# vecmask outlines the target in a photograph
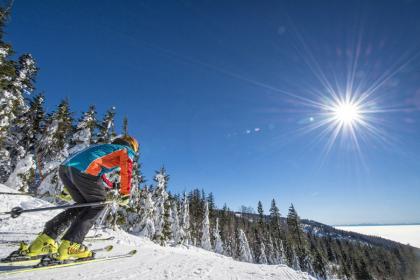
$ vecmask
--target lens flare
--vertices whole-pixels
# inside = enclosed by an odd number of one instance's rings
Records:
[[[357,105],[357,104],[350,102],[339,102],[336,106],[332,108],[333,110],[333,115],[336,120],[337,121],[345,125],[353,125],[360,121],[362,117],[360,110],[360,109]]]

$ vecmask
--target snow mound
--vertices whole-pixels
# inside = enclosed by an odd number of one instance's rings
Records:
[[[3,276],[2,279],[26,279],[30,276],[31,280],[58,279],[151,279],[215,279],[219,280],[230,279],[273,279],[292,280],[315,279],[306,273],[296,271],[284,265],[261,265],[236,261],[231,258],[194,247],[162,247],[145,238],[135,236],[122,231],[103,230],[99,232],[92,230],[88,235],[100,233],[104,236],[115,236],[115,240],[86,243],[93,248],[113,244],[115,248],[110,254],[116,254],[136,248],[138,252],[135,256],[127,259],[115,260],[103,263],[94,263],[81,266],[69,267],[18,275]],[[3,244],[7,240],[31,240],[42,230],[44,223],[58,212],[52,211],[23,214],[14,220],[5,216],[0,216],[0,238],[3,243],[0,243],[0,257],[5,256],[16,248]],[[27,196],[18,196],[0,195],[0,212],[7,211],[16,206],[26,208],[51,206],[47,202]],[[7,192],[16,192],[13,190],[0,184],[0,191]],[[7,269],[4,264],[0,264],[0,271]]]

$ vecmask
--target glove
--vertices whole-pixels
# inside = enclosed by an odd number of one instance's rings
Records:
[[[127,206],[130,200],[130,195],[122,195],[118,197],[117,200],[118,205],[123,206]]]
[[[58,195],[59,198],[65,201],[71,201],[72,199],[71,195],[68,192],[66,187],[64,186],[63,190],[61,191],[60,195]]]

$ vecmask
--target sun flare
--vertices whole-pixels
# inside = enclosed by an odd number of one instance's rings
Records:
[[[357,104],[350,102],[340,102],[334,106],[333,109],[334,119],[342,124],[348,125],[352,125],[359,121],[360,120],[362,116],[361,115],[360,109],[357,105]]]

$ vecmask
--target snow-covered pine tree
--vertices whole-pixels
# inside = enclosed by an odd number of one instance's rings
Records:
[[[21,93],[27,92],[30,93],[34,90],[34,84],[36,75],[38,70],[36,66],[35,60],[33,58],[31,54],[23,54],[19,59],[16,71],[17,70],[15,78],[12,82],[15,90]]]
[[[169,178],[164,167],[162,167],[158,172],[157,170],[153,180],[157,183],[154,191],[153,198],[155,211],[154,212],[154,220],[155,234],[153,238],[154,241],[160,244],[162,243],[162,239],[164,238],[163,233],[164,224],[165,208],[165,201],[167,200],[168,196],[166,189]]]
[[[215,210],[216,208],[214,196],[212,192],[211,192],[207,195],[207,199],[206,199],[208,203],[209,213],[209,217],[210,221],[213,221],[214,217]]]
[[[140,185],[142,183],[144,183],[144,179],[141,173],[140,167],[140,163],[138,162],[139,154],[137,153],[134,158],[132,170],[132,174],[131,189],[129,207],[127,214],[132,217],[128,217],[128,224],[129,222],[128,228],[136,228],[142,219],[143,215],[144,215],[143,210],[143,202],[145,198],[145,195],[147,191],[146,186],[144,191],[141,190]]]
[[[172,230],[171,228],[174,244],[180,244],[181,238],[180,233],[180,229],[179,214],[177,205],[176,201],[173,201],[172,204],[171,212]]]
[[[277,264],[276,252],[273,243],[272,238],[270,233],[268,231],[268,236],[266,250],[266,255],[268,264]]]
[[[20,118],[20,125],[14,128],[15,133],[17,134],[15,147],[21,147],[19,148],[22,152],[22,155],[16,158],[16,162],[14,170],[6,183],[10,187],[23,191],[28,191],[30,188],[35,186],[36,175],[35,177],[37,162],[37,155],[35,151],[35,148],[42,135],[45,125],[45,114],[43,106],[44,102],[44,96],[40,94],[29,100],[29,108]]]
[[[292,240],[293,244],[291,245],[296,245],[296,246],[299,252],[300,251],[304,248],[304,239],[302,230],[300,226],[300,219],[295,209],[293,204],[290,205],[287,217],[288,232],[291,240]]]
[[[202,228],[201,243],[201,247],[206,250],[211,251],[212,251],[212,247],[210,239],[210,231],[209,212],[209,206],[207,201],[206,200],[204,208],[205,210],[202,223]]]
[[[288,241],[294,249],[294,254],[298,257],[299,261],[300,269],[307,272],[311,272],[313,270],[312,265],[312,261],[310,258],[307,241],[300,224],[300,219],[292,203],[289,208],[288,217],[287,215],[288,234],[289,236]]]
[[[44,126],[44,112],[43,105],[44,99],[42,95],[38,95],[29,101],[29,109],[19,117],[19,121],[14,123],[14,126],[11,130],[10,136],[14,143],[9,150],[14,152],[10,153],[15,157],[10,157],[14,170],[5,184],[12,188],[25,192],[29,190],[30,187],[34,185],[35,181],[36,158],[35,149],[37,142],[41,135],[42,130]]]
[[[4,21],[4,17],[2,17],[0,31],[1,35],[0,40],[0,182],[5,182],[16,165],[19,160],[25,157],[27,151],[20,145],[26,133],[22,128],[26,125],[24,116],[28,109],[27,103],[25,101],[24,94],[29,94],[35,89],[33,84],[37,71],[35,62],[30,54],[25,54],[20,57],[17,63],[7,58],[13,53],[11,46],[3,42],[2,38]]]
[[[295,248],[292,248],[292,268],[297,271],[301,271],[301,268],[299,258],[297,253],[296,252]]]
[[[34,154],[28,153],[25,157],[21,159],[17,162],[16,166],[6,182],[5,185],[22,192],[28,192],[30,187],[33,182],[35,178],[35,166]]]
[[[48,116],[46,127],[45,131],[37,146],[37,150],[43,164],[44,168],[48,168],[48,164],[52,161],[59,160],[63,158],[63,154],[68,154],[67,150],[69,145],[70,136],[73,131],[72,121],[73,121],[70,110],[68,100],[63,100],[58,106],[57,110]]]
[[[263,207],[261,201],[258,201],[257,210],[258,215],[257,226],[255,229],[255,233],[256,243],[257,247],[255,248],[257,261],[261,264],[267,264],[268,262],[265,243],[264,239],[265,239],[264,233],[266,230],[266,226]]]
[[[265,224],[264,213],[263,207],[261,201],[258,201],[257,211],[258,215],[258,224],[260,229],[263,229]]]
[[[280,239],[281,235],[281,228],[280,217],[281,217],[279,209],[276,204],[276,203],[275,199],[272,199],[270,210],[270,223],[271,231],[275,239]]]
[[[45,126],[45,114],[44,105],[45,99],[43,94],[39,94],[29,101],[29,108],[22,118],[23,118],[23,123],[25,124],[22,130],[24,134],[20,145],[23,146],[26,151],[30,153],[35,153],[35,148],[39,140],[42,136]]]
[[[248,262],[252,263],[253,262],[253,258],[249,245],[245,232],[241,229],[239,229],[238,246],[238,258],[239,260],[244,262]]]
[[[154,203],[152,199],[152,194],[148,189],[144,189],[142,193],[142,197],[145,197],[140,200],[140,204],[142,216],[141,215],[142,218],[139,224],[133,226],[133,232],[151,239],[155,236],[154,214],[155,210],[154,207]]]
[[[123,133],[124,135],[128,135],[128,118],[125,116],[123,120]]]
[[[160,245],[162,246],[166,246],[167,242],[172,239],[172,207],[171,209],[172,200],[170,196],[168,194],[168,198],[165,200],[164,207],[165,208],[163,220],[164,224],[163,225],[162,233],[160,241]]]
[[[266,264],[268,263],[267,259],[265,246],[264,242],[260,242],[260,250],[258,258],[258,263],[262,264]]]
[[[3,40],[4,30],[4,26],[10,15],[4,7],[0,7],[0,78],[0,147],[3,148],[5,139],[7,136],[10,128],[11,122],[15,116],[12,113],[12,109],[15,97],[14,96],[11,89],[12,85],[12,81],[15,80],[16,74],[16,62],[8,58],[15,53],[14,52],[12,46]],[[4,182],[6,179],[4,174],[0,174]],[[0,159],[5,159],[7,158],[0,155]],[[5,151],[5,149],[0,149]],[[1,165],[0,165],[2,167],[6,167]]]
[[[98,126],[99,126],[99,130],[97,138],[98,143],[110,143],[115,136],[116,136],[115,129],[114,119],[115,115],[115,107],[110,108],[112,109],[107,110],[107,111],[102,121]]]
[[[180,230],[180,234],[179,232],[180,238],[180,244],[188,246],[191,242],[190,223],[190,217],[189,202],[186,194],[184,192],[184,198],[183,198],[181,215]]]
[[[278,263],[281,264],[287,264],[286,252],[285,251],[283,240],[280,240],[278,247]]]
[[[37,155],[41,165],[38,167],[41,171],[44,177],[37,191],[41,196],[50,197],[50,200],[55,201],[58,194],[60,194],[63,189],[62,183],[58,176],[58,168],[61,162],[69,156],[68,149],[71,134],[73,130],[71,113],[68,102],[67,100],[63,100],[59,105],[57,111],[56,111],[50,115],[47,121],[46,129],[37,147]]]
[[[220,235],[219,222],[219,218],[217,218],[216,221],[216,225],[213,231],[214,245],[214,251],[219,254],[224,254],[223,242]]]
[[[145,181],[141,171],[141,165],[139,162],[139,153],[136,153],[135,158],[134,156],[132,171],[131,191],[131,199],[135,202],[140,195],[141,191],[140,187]],[[139,207],[138,203],[136,207]]]
[[[258,226],[254,227],[254,232],[253,236],[254,240],[251,241],[252,247],[251,245],[251,250],[254,252],[255,260],[258,263],[263,264],[267,264],[268,263],[265,242],[264,231],[260,224],[259,224],[257,220],[257,225]]]
[[[12,108],[12,114],[16,117],[11,120],[11,127],[8,139],[12,141],[9,144],[9,150],[12,163],[12,167],[16,166],[17,162],[26,156],[26,151],[22,144],[22,140],[27,133],[27,123],[25,117],[24,117],[28,110],[28,106],[26,101],[24,95],[29,94],[34,90],[34,81],[37,71],[36,65],[34,60],[30,54],[24,54],[19,59],[16,69],[16,74],[15,78],[12,82],[10,89],[14,97],[14,100]]]
[[[73,147],[69,151],[70,154],[76,153],[86,148],[91,144],[95,142],[94,138],[95,134],[95,129],[97,125],[96,114],[95,106],[91,105],[87,112],[83,113],[83,114],[78,123],[76,127],[75,132],[71,138],[71,140]]]

